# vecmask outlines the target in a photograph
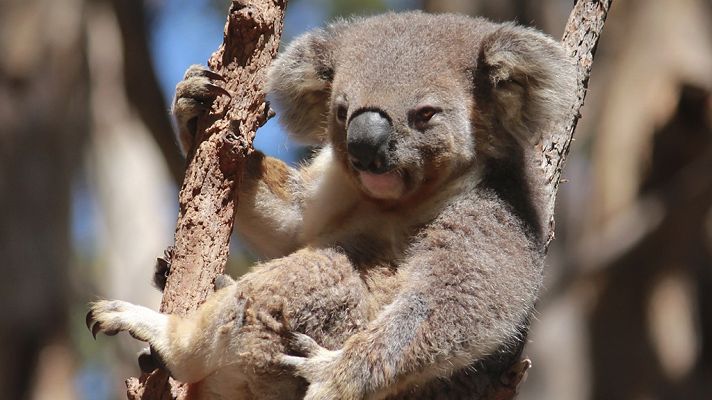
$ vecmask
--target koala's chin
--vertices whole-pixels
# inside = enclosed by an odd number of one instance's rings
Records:
[[[402,197],[405,191],[405,183],[402,174],[397,170],[391,170],[391,171],[379,174],[362,171],[357,173],[359,181],[366,194],[370,197],[381,200],[396,200]]]

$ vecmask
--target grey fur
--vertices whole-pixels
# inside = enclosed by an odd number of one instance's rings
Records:
[[[160,315],[122,305],[123,314],[99,302],[93,308],[89,319],[105,331],[127,330],[148,341],[178,378],[200,381],[203,398],[261,398],[356,399],[367,398],[474,398],[469,370],[495,371],[519,353],[541,284],[544,254],[537,200],[537,142],[549,125],[565,117],[573,101],[575,70],[556,41],[532,29],[454,15],[434,15],[412,12],[343,21],[297,38],[275,62],[269,73],[269,89],[282,122],[301,141],[323,145],[313,162],[297,170],[257,153],[250,161],[239,194],[237,231],[265,255],[278,258],[262,263],[231,286],[218,291],[194,315],[186,319],[174,317],[153,338],[134,330],[152,325],[136,315],[162,322]],[[375,110],[389,119],[394,129],[387,158],[398,168],[386,181],[393,190],[384,194],[350,166],[346,147],[348,119],[362,110]],[[338,107],[346,107],[345,122],[336,117]],[[195,115],[180,115],[178,120],[187,121]],[[423,114],[430,107],[438,112]]]

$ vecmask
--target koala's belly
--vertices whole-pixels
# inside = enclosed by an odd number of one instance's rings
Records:
[[[237,281],[232,294],[248,299],[242,328],[237,331],[234,339],[238,352],[234,366],[235,371],[219,371],[210,379],[221,384],[209,384],[204,388],[219,391],[221,395],[210,394],[207,398],[283,399],[285,393],[294,393],[294,399],[301,398],[306,390],[306,381],[286,373],[276,360],[278,356],[288,351],[284,338],[279,332],[278,323],[287,323],[289,330],[308,334],[324,347],[338,350],[350,336],[366,327],[384,306],[391,302],[399,288],[397,271],[391,266],[372,265],[356,267],[344,253],[331,248],[310,249],[306,248],[284,257],[261,264]],[[243,376],[242,384],[236,381],[234,376]],[[275,324],[265,322],[265,316]]]
[[[399,287],[397,270],[390,266],[354,266],[349,258],[341,252],[330,248],[303,249],[283,258],[272,260],[258,266],[240,280],[243,293],[254,301],[251,307],[256,311],[265,312],[288,323],[290,330],[306,333],[326,348],[338,349],[349,336],[365,327],[367,323],[375,317],[381,308],[391,302]]]

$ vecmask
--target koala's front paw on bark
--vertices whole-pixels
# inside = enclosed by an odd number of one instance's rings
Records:
[[[364,397],[352,389],[360,389],[358,382],[346,382],[347,374],[339,367],[342,356],[342,350],[333,351],[322,347],[309,336],[299,333],[291,333],[290,347],[296,352],[305,356],[282,355],[281,364],[295,369],[296,374],[306,379],[309,383],[309,387],[304,399],[309,400],[355,400]]]
[[[172,112],[178,125],[179,131],[179,138],[182,151],[186,154],[193,144],[197,129],[197,118],[209,111],[213,102],[218,96],[223,95],[230,97],[230,93],[226,90],[216,84],[216,81],[225,81],[221,75],[211,71],[202,65],[192,65],[186,72],[182,81],[177,84],[175,98],[173,104]]]

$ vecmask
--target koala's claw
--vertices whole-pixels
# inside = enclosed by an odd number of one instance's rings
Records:
[[[200,65],[192,65],[186,72],[182,81],[177,84],[176,89],[176,101],[183,99],[194,99],[202,103],[209,103],[220,95],[232,96],[228,91],[221,87],[212,83],[214,81],[226,81],[223,76],[208,69]]]
[[[321,346],[313,339],[307,335],[299,333],[291,333],[289,340],[290,349],[305,356],[298,356],[282,354],[279,361],[283,366],[294,369],[295,374],[307,380],[309,387],[304,399],[311,400],[340,398],[345,399],[351,399],[364,398],[357,393],[351,393],[353,388],[360,388],[359,385],[346,384],[342,381],[343,377],[348,375],[348,371],[343,369],[341,362],[343,350],[332,351]]]
[[[280,361],[283,365],[299,369],[299,368],[303,366],[308,362],[309,358],[316,356],[321,351],[329,351],[321,346],[309,336],[298,332],[289,333],[290,336],[288,340],[290,349],[300,355],[297,356],[283,354]]]
[[[224,95],[230,98],[231,98],[231,96],[230,92],[223,88],[212,84],[208,84],[207,87],[211,94],[212,94],[216,97],[220,95]]]
[[[94,339],[96,339],[97,333],[102,332],[108,336],[114,336],[121,330],[115,323],[111,323],[108,318],[103,317],[113,313],[120,312],[120,306],[117,302],[103,301],[93,303],[91,308],[87,313],[85,321],[87,327],[91,332]]]
[[[139,352],[137,359],[140,370],[144,373],[149,373],[160,367],[154,358],[150,349],[146,348]]]
[[[174,252],[174,246],[168,246],[164,251],[164,257],[157,257],[156,264],[154,270],[153,284],[157,288],[162,292],[164,291],[171,268],[172,261]]]
[[[174,112],[179,119],[185,108],[189,111],[196,106],[201,109],[207,109],[214,100],[216,98],[221,95],[225,95],[231,97],[230,93],[225,89],[219,86],[212,84],[210,80],[204,77],[193,77],[179,82],[176,87],[176,97],[174,105]],[[195,110],[190,113],[195,115]]]
[[[98,333],[102,332],[107,335],[111,336],[123,331],[127,332],[133,337],[139,340],[150,342],[152,338],[162,338],[169,317],[144,307],[137,306],[123,301],[115,300],[101,300],[91,304],[90,309],[86,317],[86,324],[95,339]]]
[[[97,333],[101,330],[101,326],[100,323],[95,321],[93,314],[91,310],[87,313],[86,318],[86,325],[89,330],[92,334],[93,338],[96,339]]]

